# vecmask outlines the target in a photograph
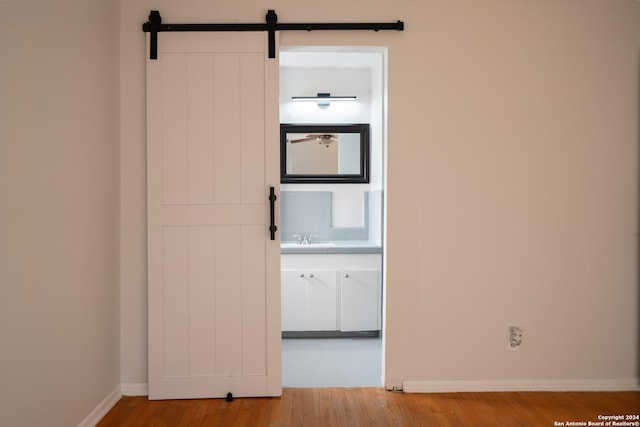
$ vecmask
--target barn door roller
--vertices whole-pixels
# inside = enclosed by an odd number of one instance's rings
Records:
[[[150,59],[157,59],[158,32],[183,31],[201,31],[205,32],[218,31],[267,31],[269,42],[269,58],[275,58],[275,31],[302,30],[306,31],[319,30],[391,30],[404,31],[404,22],[399,20],[394,23],[283,23],[277,23],[277,15],[274,10],[268,10],[265,23],[247,24],[226,23],[222,24],[163,24],[159,11],[151,11],[148,22],[143,24],[143,32],[150,32]]]

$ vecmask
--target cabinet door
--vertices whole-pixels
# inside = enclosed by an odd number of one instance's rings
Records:
[[[341,300],[341,314],[340,331],[371,331],[380,329],[381,307],[381,289],[379,283],[379,271],[375,270],[346,270],[341,272],[341,284],[340,288]]]
[[[337,270],[282,270],[282,331],[332,331],[337,330]]]

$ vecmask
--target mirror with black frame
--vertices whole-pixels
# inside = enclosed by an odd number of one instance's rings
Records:
[[[369,149],[370,139],[369,124],[281,124],[281,183],[369,183]]]

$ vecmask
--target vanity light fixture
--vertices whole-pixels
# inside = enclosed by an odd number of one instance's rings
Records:
[[[354,95],[350,96],[333,96],[329,93],[319,93],[315,96],[293,96],[292,99],[294,101],[306,101],[317,102],[318,107],[325,107],[329,106],[332,101],[354,101],[358,98]]]

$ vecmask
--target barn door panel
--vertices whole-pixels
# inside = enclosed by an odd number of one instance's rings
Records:
[[[265,33],[172,33],[162,35],[157,60],[148,60],[147,65],[149,312],[149,395],[151,399],[239,396],[272,396],[281,394],[280,342],[279,239],[269,239],[269,186],[278,189],[278,60],[267,59]]]

